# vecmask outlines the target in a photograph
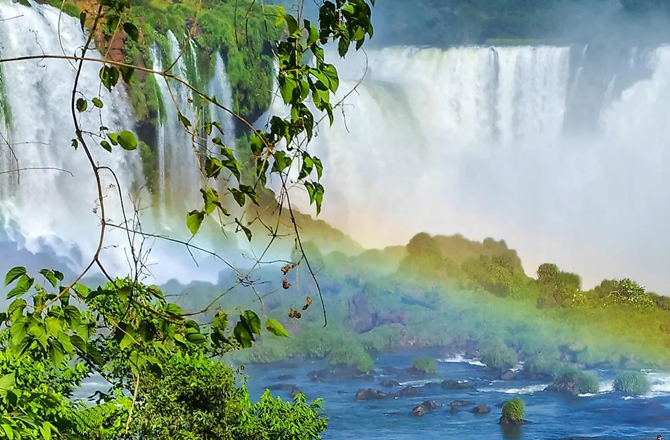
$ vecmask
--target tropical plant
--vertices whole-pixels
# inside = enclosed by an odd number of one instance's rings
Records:
[[[111,36],[122,34],[130,53],[143,36],[141,26],[132,19],[129,0],[99,0],[79,14],[82,30],[88,28],[88,39],[78,55],[40,54],[19,59],[0,59],[0,64],[50,58],[68,60],[76,70],[70,102],[74,135],[70,145],[89,160],[97,196],[96,212],[100,217],[99,243],[84,270],[70,281],[57,270],[42,269],[38,277],[19,265],[8,272],[5,281],[11,303],[0,316],[3,327],[0,333],[0,425],[3,437],[21,439],[112,439],[125,438],[210,439],[229,438],[306,440],[319,438],[326,426],[318,401],[308,405],[301,395],[292,404],[266,395],[252,406],[245,389],[236,386],[232,369],[214,359],[235,350],[251,347],[260,337],[285,337],[289,335],[281,321],[244,308],[223,311],[219,303],[222,293],[200,309],[187,313],[178,305],[167,300],[160,289],[140,282],[147,273],[139,237],[163,238],[146,234],[132,213],[124,211],[125,223],[113,224],[106,214],[108,194],[101,174],[116,178],[115,170],[98,162],[96,148],[120,155],[118,150],[135,151],[141,144],[129,128],[116,132],[102,125],[97,129],[85,126],[82,114],[104,108],[103,96],[86,96],[79,86],[85,64],[98,63],[101,86],[108,90],[134,86],[137,76],[155,76],[187,88],[201,109],[210,105],[235,115],[248,129],[252,168],[243,167],[231,148],[222,142],[223,125],[202,112],[190,120],[178,110],[180,124],[193,140],[193,151],[197,152],[203,184],[201,205],[186,214],[185,228],[196,236],[208,217],[233,225],[251,242],[253,234],[248,221],[232,215],[226,207],[234,201],[242,208],[259,203],[259,195],[266,189],[268,176],[275,175],[282,184],[278,196],[288,207],[301,259],[281,269],[286,274],[303,262],[312,271],[301,242],[286,184],[290,170],[299,170],[297,181],[306,189],[318,215],[323,204],[322,162],[306,149],[320,120],[306,104],[308,98],[332,125],[337,104],[332,98],[341,85],[335,67],[325,61],[324,44],[336,44],[340,56],[345,56],[353,44],[358,50],[373,33],[369,0],[326,1],[321,7],[317,26],[280,8],[273,9],[275,25],[286,30],[281,41],[268,41],[278,62],[277,80],[282,99],[291,111],[287,118],[272,117],[267,131],[255,129],[240,115],[171,70],[175,63],[163,70],[154,70],[130,59],[98,58],[89,54],[94,40],[99,46],[111,45]],[[110,227],[127,232],[130,273],[124,278],[110,274],[100,258]],[[98,373],[112,385],[108,392],[98,391],[98,402],[89,408],[70,399],[83,378]],[[97,287],[87,287],[82,280],[96,266],[108,281]],[[154,160],[150,150],[143,146],[139,150],[148,164]],[[238,273],[236,287],[248,281],[249,274]],[[19,79],[3,76],[3,88]],[[215,146],[216,151],[199,148],[200,142]],[[195,26],[187,30],[186,40],[192,40]],[[117,179],[115,187],[121,200],[123,191]],[[300,313],[292,309],[289,317],[299,319]],[[202,0],[198,0],[194,11],[201,11]],[[309,296],[303,312],[312,304]]]

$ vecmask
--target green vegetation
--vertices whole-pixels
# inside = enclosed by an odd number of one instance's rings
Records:
[[[641,395],[649,392],[651,388],[649,381],[643,373],[639,372],[634,372],[622,372],[617,375],[614,382],[614,389],[620,392],[631,395]]]
[[[571,387],[571,391],[576,395],[585,394],[593,394],[599,392],[599,382],[597,376],[591,372],[581,371],[573,367],[568,367],[559,373],[554,383],[556,385],[566,384]]]
[[[525,410],[524,403],[522,399],[518,397],[512,399],[505,402],[502,407],[502,418],[508,421],[512,422],[516,422],[523,421],[525,416]]]
[[[333,348],[329,356],[328,361],[329,365],[338,366],[354,367],[359,371],[365,373],[371,371],[374,367],[374,363],[370,355],[360,346],[356,344],[345,344]]]
[[[67,280],[63,273],[45,268],[34,274],[18,265],[7,272],[3,286],[10,304],[0,315],[0,438],[33,439],[109,440],[124,438],[290,440],[316,440],[327,427],[319,399],[309,404],[303,395],[297,395],[291,404],[266,394],[256,403],[252,403],[244,386],[237,383],[236,372],[221,360],[234,352],[262,345],[270,356],[286,355],[287,351],[270,349],[272,341],[289,338],[287,327],[275,317],[286,312],[257,312],[244,306],[257,298],[245,291],[233,301],[219,292],[210,304],[185,312],[181,305],[169,301],[161,289],[138,281],[149,275],[143,246],[135,241],[138,232],[129,230],[125,249],[130,269],[126,276],[114,276],[99,258],[110,221],[104,216],[107,200],[127,190],[119,187],[112,191],[102,186],[100,173],[117,171],[93,160],[100,148],[110,153],[140,154],[145,168],[155,168],[155,152],[126,127],[115,133],[103,125],[93,134],[76,115],[105,107],[100,97],[88,98],[80,91],[78,80],[86,62],[98,66],[101,86],[110,91],[117,87],[152,89],[151,75],[141,75],[152,31],[162,48],[166,44],[157,32],[169,30],[148,21],[153,16],[179,28],[178,39],[189,26],[197,39],[207,35],[193,18],[196,1],[139,1],[131,8],[127,0],[92,0],[84,5],[96,11],[93,18],[88,10],[80,16],[81,28],[93,21],[89,40],[71,62],[78,70],[72,88],[72,149],[86,157],[93,173],[90,183],[97,191],[95,214],[100,210],[100,241],[81,273]],[[287,118],[273,117],[270,132],[256,130],[249,138],[253,176],[241,176],[241,166],[234,154],[213,133],[221,125],[202,114],[192,122],[179,111],[179,122],[187,132],[221,148],[215,153],[203,151],[201,160],[207,186],[201,188],[202,208],[185,213],[185,229],[195,236],[209,215],[231,216],[223,204],[234,200],[241,208],[259,201],[259,194],[267,190],[267,173],[285,181],[288,177],[287,162],[301,165],[298,180],[308,191],[318,214],[323,201],[322,162],[306,150],[317,120],[305,102],[309,97],[320,114],[334,118],[330,100],[340,85],[335,66],[326,63],[323,44],[334,41],[342,58],[353,44],[358,50],[372,34],[370,5],[362,0],[325,3],[317,26],[274,8],[259,10],[253,0],[238,2],[203,0],[204,11],[214,14],[233,11],[238,50],[250,52],[242,57],[262,59],[252,45],[265,42],[246,25],[254,20],[264,24],[270,11],[275,27],[286,27],[286,36],[276,47],[281,95],[292,114]],[[364,372],[372,368],[372,359],[362,347],[351,343],[345,351],[319,350],[336,364],[354,365]],[[112,385],[108,392],[97,391],[95,403],[74,400],[73,391],[95,373]],[[196,54],[184,56],[187,66],[186,78],[201,85],[206,64]],[[131,99],[136,114],[160,114],[161,104],[155,95],[143,100]],[[109,44],[109,57],[99,64],[88,57],[93,38],[100,45]],[[87,276],[91,268],[98,267],[107,280],[96,286]],[[254,233],[238,218],[233,220],[245,238],[251,241]],[[220,105],[204,91],[196,96],[203,104]],[[321,335],[302,334],[308,344],[318,343]],[[233,287],[247,283],[236,275],[226,281]],[[282,274],[297,273],[298,263],[286,266]],[[308,68],[303,58],[309,52],[316,61]],[[285,143],[294,147],[279,152],[274,146]],[[308,296],[302,310],[306,315],[312,299]],[[300,319],[299,312],[291,308],[292,319]],[[305,252],[297,252],[298,259],[307,261]],[[319,250],[313,246],[309,255],[318,256]],[[224,169],[230,174],[217,182]],[[343,335],[334,336],[341,342],[349,340]],[[242,184],[254,179],[256,186]],[[224,50],[209,45],[208,50]]]
[[[412,362],[412,367],[415,371],[426,374],[436,374],[438,370],[436,361],[434,358],[425,357],[416,359]]]
[[[493,343],[485,342],[482,351],[482,361],[488,368],[495,369],[510,368],[515,366],[518,361],[516,352],[514,350],[503,343]]]

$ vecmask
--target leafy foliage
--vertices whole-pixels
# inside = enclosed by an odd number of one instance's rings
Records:
[[[563,383],[572,384],[572,392],[577,395],[582,394],[591,394],[599,392],[599,382],[597,376],[590,372],[581,371],[572,367],[568,367],[560,372],[555,381],[555,383]]]
[[[522,399],[518,397],[512,399],[505,402],[502,407],[502,417],[509,421],[520,421],[524,420],[525,414],[525,408],[524,403]]]
[[[437,374],[437,364],[435,358],[423,357],[423,358],[415,359],[412,363],[412,368],[417,371],[427,374]]]
[[[482,362],[488,367],[494,369],[511,368],[518,362],[517,356],[515,351],[507,346],[503,343],[488,343],[482,350]]]
[[[631,372],[622,372],[617,375],[614,381],[614,389],[625,394],[636,395],[642,395],[650,391],[651,387],[649,380],[643,373],[630,371]]]

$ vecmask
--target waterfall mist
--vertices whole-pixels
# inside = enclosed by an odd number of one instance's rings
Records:
[[[543,262],[552,262],[584,276],[585,284],[594,284],[605,278],[633,277],[651,288],[667,293],[669,287],[665,277],[670,262],[670,233],[665,224],[670,213],[668,177],[670,139],[668,95],[670,91],[670,48],[657,48],[641,59],[647,73],[617,92],[609,87],[610,100],[601,94],[596,98],[585,93],[578,73],[590,56],[583,48],[536,47],[428,49],[394,48],[369,52],[367,77],[343,106],[343,118],[331,129],[320,128],[313,151],[325,161],[324,183],[327,190],[322,217],[369,247],[403,244],[419,231],[441,234],[461,233],[476,240],[489,236],[505,239],[521,256],[530,274]],[[360,53],[337,66],[347,82],[341,85],[340,96],[351,90],[364,71],[365,61]],[[597,117],[589,130],[567,130],[568,108],[597,107]],[[605,84],[616,80],[617,70],[602,73]],[[307,206],[304,194],[301,207]]]

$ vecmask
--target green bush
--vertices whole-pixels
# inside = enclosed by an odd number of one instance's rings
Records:
[[[547,376],[555,380],[566,367],[565,363],[559,361],[548,356],[536,355],[535,356],[528,358],[524,364],[523,369],[524,371],[534,375],[542,375]]]
[[[573,367],[567,367],[560,372],[554,383],[554,384],[569,383],[575,384],[572,390],[574,395],[587,394],[593,394],[599,392],[599,381],[596,375],[590,372],[581,371]]]
[[[623,393],[631,395],[641,395],[650,391],[651,387],[650,382],[644,374],[640,372],[620,372],[616,377],[614,381],[614,389]]]
[[[512,367],[517,364],[518,360],[516,352],[511,348],[502,343],[498,344],[486,346],[482,349],[482,362],[488,367],[492,369],[499,369]]]
[[[435,359],[427,357],[423,358],[415,359],[412,364],[412,368],[417,371],[427,374],[437,374],[437,363]]]
[[[522,399],[518,397],[512,399],[507,401],[503,404],[502,411],[502,417],[508,421],[522,421],[525,416],[525,412],[524,403]]]
[[[374,363],[371,357],[361,346],[350,344],[345,344],[335,348],[331,352],[328,361],[328,365],[335,365],[355,367],[361,372],[370,372],[374,367]]]

